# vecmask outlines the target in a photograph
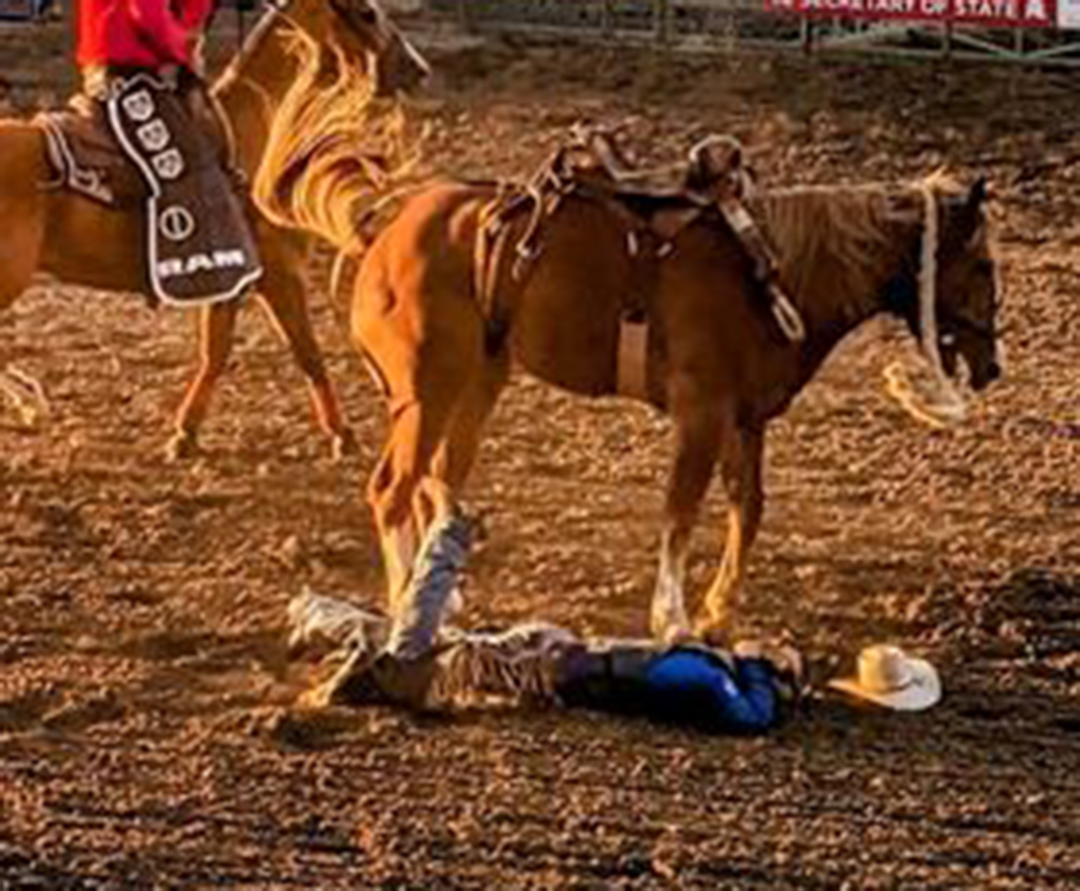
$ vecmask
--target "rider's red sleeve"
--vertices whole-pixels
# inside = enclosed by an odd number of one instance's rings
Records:
[[[182,4],[183,8],[180,14],[180,20],[184,27],[190,30],[201,30],[212,14],[215,4],[215,0],[187,0]]]
[[[181,19],[174,16],[169,7],[168,0],[126,0],[127,9],[130,20],[138,32],[140,40],[157,54],[162,64],[186,64],[190,62],[190,49],[188,43],[188,30]],[[197,0],[198,4],[206,0]]]

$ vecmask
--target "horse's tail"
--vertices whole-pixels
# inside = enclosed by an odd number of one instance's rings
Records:
[[[347,63],[338,47],[320,45],[299,31],[294,38],[294,50],[300,63],[298,76],[274,116],[264,156],[253,185],[253,197],[260,210],[276,225],[313,232],[349,256],[360,256],[369,243],[364,234],[367,224],[398,195],[386,196],[386,191],[417,158],[405,149],[405,119],[397,103],[376,101],[368,75]]]

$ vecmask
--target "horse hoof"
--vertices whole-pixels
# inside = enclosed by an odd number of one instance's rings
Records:
[[[359,452],[359,443],[353,431],[348,429],[343,432],[332,437],[331,445],[332,453],[332,458],[334,462],[342,462],[346,457],[354,455]]]
[[[194,433],[178,432],[169,442],[166,448],[166,458],[169,463],[177,463],[196,456],[199,450],[197,437]]]

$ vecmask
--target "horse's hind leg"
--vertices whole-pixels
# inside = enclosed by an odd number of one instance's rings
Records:
[[[735,617],[743,584],[749,552],[758,532],[763,511],[762,465],[764,448],[764,431],[760,429],[741,429],[725,442],[722,463],[722,475],[729,502],[728,530],[722,565],[704,601],[704,610],[697,623],[698,632],[707,635],[729,631]]]
[[[199,341],[200,351],[198,372],[188,388],[175,422],[175,433],[167,446],[167,456],[172,462],[194,455],[198,446],[198,433],[208,412],[215,385],[225,370],[231,350],[239,306],[238,300],[201,309],[199,319]]]
[[[477,456],[483,428],[510,374],[507,360],[500,359],[479,369],[459,388],[443,377],[436,395],[416,398],[393,413],[389,442],[371,478],[367,497],[375,515],[387,577],[390,611],[397,615],[399,600],[407,585],[425,533],[435,519],[452,511]]]
[[[431,474],[432,461],[446,434],[455,401],[452,395],[444,393],[437,399],[420,395],[396,406],[392,411],[391,427],[387,444],[372,476],[368,488],[368,501],[374,515],[386,572],[389,604],[392,612],[408,582],[426,527],[422,519],[421,495],[441,497],[441,487],[430,485],[437,482]]]
[[[438,478],[434,467],[435,457],[451,433],[451,421],[467,397],[471,382],[485,370],[484,321],[469,296],[462,296],[451,274],[441,275],[433,260],[420,251],[399,281],[393,281],[392,266],[376,245],[354,284],[351,321],[351,338],[385,392],[391,423],[388,440],[366,491],[384,556],[391,610],[396,610],[400,597],[405,591],[432,509],[445,508],[450,496],[446,482]]]
[[[464,487],[477,458],[484,428],[509,377],[509,356],[500,356],[491,361],[472,378],[452,417],[448,434],[436,456],[434,474],[440,480],[444,482],[452,497],[456,497]]]

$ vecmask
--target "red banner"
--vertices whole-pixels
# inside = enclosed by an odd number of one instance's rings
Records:
[[[1020,27],[1053,28],[1057,26],[1056,0],[764,0],[769,11],[794,13],[799,15],[878,20],[887,19],[945,23],[970,26],[1016,28]]]

